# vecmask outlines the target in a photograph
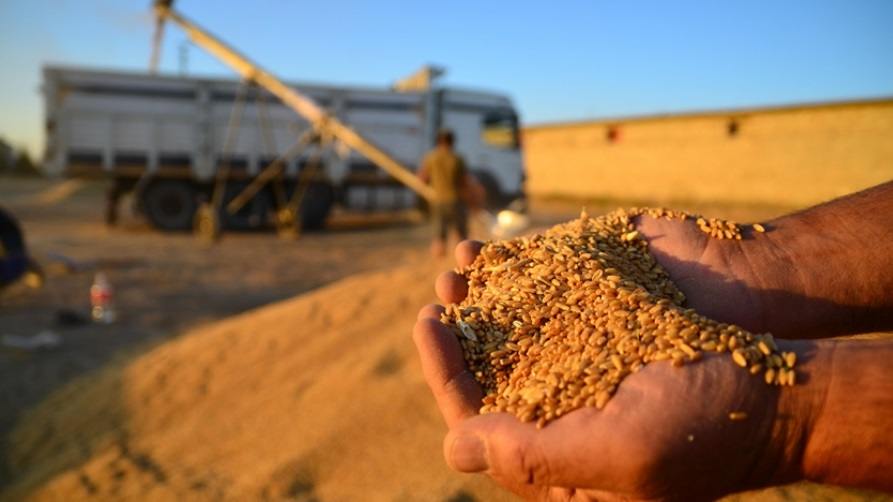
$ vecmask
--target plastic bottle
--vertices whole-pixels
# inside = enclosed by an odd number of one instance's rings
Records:
[[[90,289],[90,293],[92,309],[91,313],[94,321],[100,323],[110,323],[115,320],[114,299],[114,291],[111,285],[107,280],[104,273],[100,272],[95,275],[94,281]]]

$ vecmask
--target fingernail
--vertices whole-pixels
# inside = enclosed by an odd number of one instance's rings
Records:
[[[484,443],[477,436],[471,435],[463,435],[455,439],[452,446],[451,455],[452,464],[455,469],[462,472],[481,472],[487,470],[489,466],[487,451]]]

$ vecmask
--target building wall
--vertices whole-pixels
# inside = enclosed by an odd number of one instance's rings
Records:
[[[893,99],[885,100],[759,110],[742,110],[731,112],[550,125],[526,128],[522,133],[529,195],[605,199],[662,203],[687,201],[760,203],[801,206],[813,204],[893,179]]]

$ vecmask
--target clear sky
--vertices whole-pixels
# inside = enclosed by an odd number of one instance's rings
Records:
[[[173,7],[283,80],[382,87],[428,63],[447,68],[443,84],[507,92],[514,100],[525,125],[569,121],[884,97],[893,96],[893,0],[753,0],[735,2],[671,0],[489,1],[455,0],[450,2],[330,0],[177,0]],[[46,63],[147,71],[154,23],[149,0],[0,0],[0,138],[41,156],[43,145],[40,69]],[[229,76],[234,74],[196,46],[188,45],[184,33],[168,24],[160,69],[175,74],[181,70],[181,52],[187,54],[186,73],[193,76]]]

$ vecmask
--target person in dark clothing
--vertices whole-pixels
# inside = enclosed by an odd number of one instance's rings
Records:
[[[14,217],[0,206],[0,288],[8,286],[22,278],[29,272],[33,274],[37,284],[41,284],[43,277],[42,272],[28,256],[22,231]]]
[[[21,230],[15,219],[1,207],[0,209],[0,287],[6,286],[16,281],[24,274],[27,269],[28,262]]]

